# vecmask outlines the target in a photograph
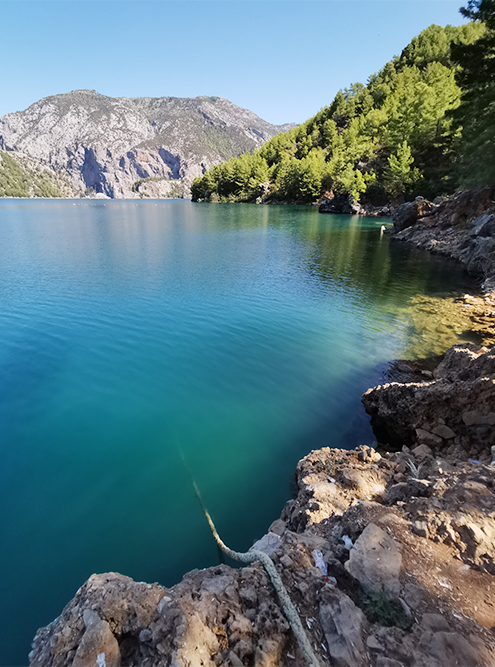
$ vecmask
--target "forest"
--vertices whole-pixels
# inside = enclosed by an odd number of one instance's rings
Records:
[[[345,195],[352,199],[372,206],[399,202],[419,194],[428,197],[450,193],[461,187],[492,182],[495,177],[494,145],[495,141],[495,0],[471,0],[459,11],[472,21],[459,27],[432,25],[411,41],[402,52],[369,78],[367,85],[357,83],[337,93],[331,104],[301,125],[274,137],[258,149],[214,166],[192,183],[192,201],[227,202],[281,202],[310,203],[326,196]]]

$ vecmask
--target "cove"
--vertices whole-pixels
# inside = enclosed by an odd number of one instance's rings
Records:
[[[474,287],[454,263],[389,241],[380,231],[381,221],[341,216],[322,216],[312,207],[196,204],[187,201],[5,200],[0,201],[0,502],[2,521],[0,536],[0,664],[26,665],[30,641],[37,628],[51,622],[92,572],[118,571],[139,580],[172,585],[189,569],[217,564],[219,556],[190,483],[189,468],[224,540],[234,549],[245,550],[268,529],[290,496],[289,481],[298,459],[317,446],[352,447],[375,440],[360,402],[361,393],[380,380],[379,369],[387,360],[401,357],[415,332],[405,308],[417,294],[439,297]],[[417,349],[418,356],[429,354],[428,345]]]

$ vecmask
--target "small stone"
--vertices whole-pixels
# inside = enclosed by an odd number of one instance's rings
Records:
[[[85,609],[83,613],[83,621],[86,629],[90,627],[94,622],[101,620],[97,613],[94,610],[90,609]]]
[[[380,641],[379,641],[375,635],[371,635],[367,638],[366,643],[367,647],[371,650],[375,650],[378,651],[383,650],[383,646]]]
[[[139,635],[139,641],[142,643],[149,642],[152,638],[152,631],[146,628],[142,630],[141,631]]]
[[[462,413],[462,418],[466,426],[481,425],[495,425],[495,412],[490,412],[484,415],[477,410],[471,411],[466,411]]]
[[[250,551],[262,551],[271,557],[277,551],[280,546],[280,535],[270,532],[263,536],[260,540],[256,541],[251,548]]]
[[[456,434],[453,430],[444,424],[438,424],[433,430],[434,433],[438,436],[444,439],[448,440],[454,438]]]
[[[416,433],[418,440],[421,444],[427,445],[431,447],[436,447],[442,445],[442,438],[426,430],[420,428],[416,428]]]
[[[270,525],[269,532],[275,534],[279,536],[282,536],[286,529],[286,525],[284,521],[282,519],[278,519],[275,521]]]
[[[425,521],[416,520],[412,525],[412,532],[417,535],[424,538],[428,537],[428,523]]]
[[[158,614],[162,614],[163,611],[168,604],[172,602],[172,598],[168,596],[163,596],[157,606],[157,610]]]
[[[450,627],[447,621],[441,614],[433,613],[426,613],[422,615],[421,624],[424,630],[429,631],[433,633],[441,631],[449,631]]]
[[[412,454],[417,458],[424,458],[432,456],[432,451],[430,447],[425,444],[420,444],[412,450]]]

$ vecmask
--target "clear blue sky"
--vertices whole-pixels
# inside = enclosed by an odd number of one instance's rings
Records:
[[[412,37],[432,23],[461,25],[464,21],[458,10],[463,0],[276,0],[270,1],[144,0],[72,0],[48,1],[0,0],[0,61],[2,65],[0,88],[0,114],[21,110],[43,97],[82,88],[93,89],[108,96],[178,96],[214,95],[224,97],[273,123],[302,122],[330,102],[338,90],[356,81],[366,82],[368,77],[404,47]]]

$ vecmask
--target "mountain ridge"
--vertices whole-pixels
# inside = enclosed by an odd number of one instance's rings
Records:
[[[190,184],[195,177],[201,175],[211,166],[231,157],[259,147],[274,135],[295,125],[276,126],[223,98],[214,96],[142,98],[109,97],[91,90],[77,90],[42,98],[24,110],[7,114],[0,118],[0,149],[8,151],[11,156],[25,156],[39,161],[66,179],[76,191],[99,193],[114,198],[146,196],[147,179],[152,179],[155,196],[188,195]]]

